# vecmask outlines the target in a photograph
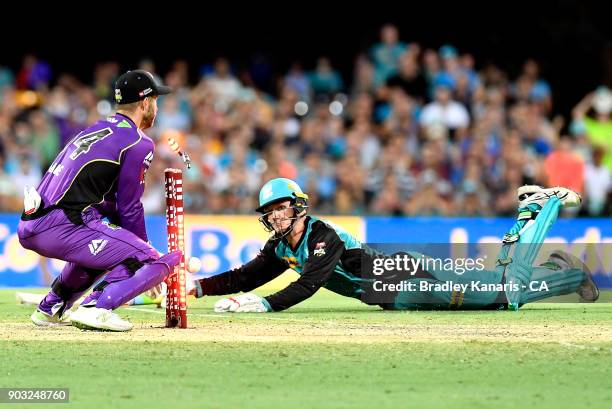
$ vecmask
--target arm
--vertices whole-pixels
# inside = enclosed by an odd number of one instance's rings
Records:
[[[578,121],[583,120],[591,106],[595,94],[594,92],[590,92],[573,108],[572,112],[572,116],[573,120]]]
[[[257,257],[240,267],[212,277],[196,281],[196,297],[201,297],[205,295],[223,295],[250,291],[272,280],[289,268],[289,266],[275,255],[274,250],[273,242],[268,241]]]
[[[311,232],[308,244],[309,252],[309,256],[305,263],[302,274],[299,279],[280,291],[264,298],[268,305],[272,311],[280,311],[288,308],[310,297],[329,280],[344,251],[344,244],[335,231],[326,226],[320,230]],[[316,254],[314,253],[316,246],[321,243],[324,243],[323,251]]]
[[[120,159],[120,169],[117,184],[117,208],[119,223],[121,227],[132,232],[144,241],[148,241],[145,225],[143,205],[140,200],[144,191],[144,182],[143,177],[145,157],[155,150],[153,145],[142,139],[140,142],[126,150]]]

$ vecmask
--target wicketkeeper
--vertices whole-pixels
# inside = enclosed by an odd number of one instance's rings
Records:
[[[141,69],[122,74],[115,84],[115,99],[118,106],[117,114],[97,122],[74,137],[56,158],[36,189],[26,188],[25,209],[18,227],[18,235],[22,246],[44,256],[68,261],[66,265],[31,318],[36,325],[72,324],[81,328],[116,331],[129,331],[133,325],[112,311],[145,291],[159,285],[180,260],[180,251],[161,256],[148,242],[141,199],[144,190],[145,174],[153,158],[154,142],[142,131],[153,125],[157,112],[157,96],[171,92],[170,88],[157,83],[151,74]],[[108,273],[76,311],[69,315],[70,306],[108,271]]]

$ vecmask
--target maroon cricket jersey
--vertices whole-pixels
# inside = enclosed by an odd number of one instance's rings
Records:
[[[53,205],[74,211],[80,212],[91,206],[104,203],[106,210],[111,206],[111,211],[105,215],[111,216],[121,226],[147,241],[143,207],[140,200],[144,190],[144,182],[145,174],[152,160],[154,151],[154,142],[139,129],[130,118],[121,114],[98,121],[75,136],[60,153],[46,173],[37,189],[46,206]]]

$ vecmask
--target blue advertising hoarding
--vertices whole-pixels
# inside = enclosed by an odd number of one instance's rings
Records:
[[[342,226],[362,240],[373,243],[469,243],[498,242],[515,220],[508,218],[441,218],[331,217],[330,220]],[[246,262],[253,257],[265,242],[267,235],[253,216],[187,216],[185,226],[187,255],[201,258],[203,265],[202,275],[213,275]],[[19,216],[15,214],[0,214],[0,287],[21,287],[48,286],[51,281],[61,270],[63,261],[41,259],[37,254],[23,249],[20,245],[16,233]],[[603,287],[612,288],[612,219],[559,219],[549,233],[547,241],[558,243],[560,248],[579,253],[586,243],[594,243],[598,260],[594,270],[598,284]],[[151,242],[161,252],[166,252],[166,226],[164,216],[146,216],[147,228]]]

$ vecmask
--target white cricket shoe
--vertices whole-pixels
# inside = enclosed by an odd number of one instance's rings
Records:
[[[31,320],[35,325],[40,326],[66,326],[71,325],[71,311],[65,311],[60,317],[57,313],[53,315],[49,315],[37,309],[31,314]]]
[[[555,262],[565,268],[574,268],[582,270],[586,276],[585,280],[581,284],[576,293],[579,294],[582,302],[594,302],[599,298],[600,292],[592,277],[590,269],[582,260],[570,253],[560,250],[556,250],[551,253],[548,260]]]
[[[575,207],[580,205],[582,200],[579,194],[567,188],[561,187],[544,188],[537,185],[525,185],[518,188],[517,193],[519,201],[519,208],[523,208],[530,204],[537,204],[543,207],[546,202],[551,198],[555,196],[559,199],[564,207]]]
[[[93,307],[79,307],[71,316],[72,325],[81,329],[92,330],[111,331],[122,332],[129,331],[133,328],[133,324],[128,321],[121,318],[111,310]]]

